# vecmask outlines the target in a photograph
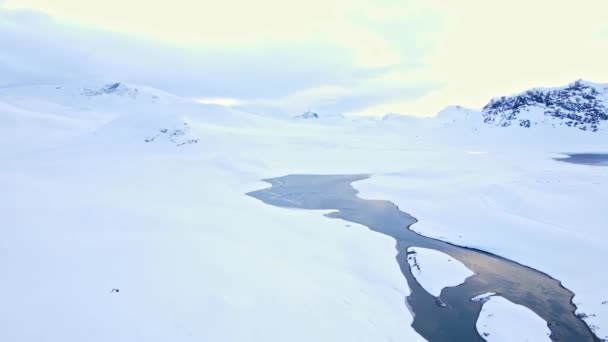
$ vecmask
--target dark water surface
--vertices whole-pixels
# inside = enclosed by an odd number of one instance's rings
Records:
[[[486,252],[457,246],[417,234],[409,229],[417,220],[388,201],[360,199],[350,183],[369,177],[365,175],[290,175],[266,180],[272,187],[247,194],[273,206],[308,209],[333,209],[338,210],[326,216],[365,225],[372,230],[396,239],[397,262],[412,291],[407,301],[415,316],[412,327],[429,341],[483,341],[475,327],[482,303],[470,301],[472,297],[488,292],[495,292],[513,302],[527,307],[547,321],[554,341],[598,341],[586,324],[573,314],[576,308],[572,303],[573,293],[561,286],[560,282],[543,273]],[[440,306],[437,299],[425,291],[416,281],[409,268],[406,249],[410,246],[428,248],[443,252],[459,260],[477,275],[468,278],[464,284],[444,289],[440,296],[446,307]]]
[[[600,153],[577,153],[575,154],[568,154],[567,153],[568,157],[560,158],[555,158],[555,160],[571,163],[599,166],[608,166],[608,154]]]

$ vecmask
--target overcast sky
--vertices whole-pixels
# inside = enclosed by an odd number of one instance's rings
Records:
[[[608,82],[608,0],[515,0],[505,1],[483,0],[332,0],[291,1],[287,0],[174,0],[165,2],[137,0],[0,0],[0,86],[30,83],[55,83],[71,81],[122,81],[152,86],[184,96],[255,108],[275,108],[294,114],[310,109],[323,113],[385,114],[389,112],[432,116],[447,105],[483,106],[492,96],[506,95],[537,86],[559,86],[581,78],[598,82]]]

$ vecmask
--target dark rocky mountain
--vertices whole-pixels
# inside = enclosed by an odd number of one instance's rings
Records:
[[[564,125],[586,131],[597,132],[608,120],[608,84],[598,84],[579,80],[564,87],[547,89],[539,88],[529,90],[520,94],[492,99],[482,110],[485,123],[505,127],[515,125],[526,127],[538,125]]]

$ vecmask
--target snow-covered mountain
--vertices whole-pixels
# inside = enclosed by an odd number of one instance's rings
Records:
[[[572,146],[597,146],[599,141],[608,141],[602,122],[607,122],[606,103],[607,86],[584,81],[578,81],[564,87],[548,89],[533,89],[514,96],[494,98],[484,109],[474,109],[451,105],[431,118],[390,114],[383,117],[370,117],[335,115],[321,115],[310,110],[294,117],[257,114],[219,105],[201,103],[153,88],[120,82],[94,83],[96,82],[9,87],[0,89],[0,107],[3,123],[0,127],[0,143],[17,147],[55,142],[78,136],[87,136],[95,142],[147,142],[155,145],[164,142],[177,146],[199,142],[205,137],[197,133],[197,126],[213,126],[242,131],[263,129],[275,132],[286,132],[291,130],[276,127],[304,126],[310,135],[312,130],[337,129],[356,135],[384,136],[388,134],[419,141],[454,141],[500,145],[508,142],[521,144],[550,145],[555,141],[568,140]]]
[[[565,148],[565,144],[571,149],[584,149],[587,145],[589,150],[597,150],[593,147],[608,143],[608,84],[600,84],[579,80],[563,87],[553,88],[536,88],[514,95],[494,98],[484,108],[478,109],[459,106],[449,106],[433,117],[427,118],[391,114],[383,117],[377,125],[361,122],[362,126],[366,125],[375,129],[384,134],[391,132],[401,134],[404,139],[410,137],[432,142],[442,141],[442,143],[457,142],[489,146],[504,146],[533,148],[542,146],[549,147],[558,143]]]
[[[307,119],[318,119],[319,117],[318,113],[316,113],[311,111],[307,111],[302,114],[296,116],[296,118]]]
[[[199,142],[200,138],[192,130],[191,124],[250,129],[262,126],[271,126],[277,119],[244,112],[220,105],[199,103],[191,99],[181,97],[153,88],[120,82],[101,83],[97,82],[18,86],[0,88],[0,142],[4,147],[19,148],[52,144],[78,137],[86,137],[87,141],[107,143],[128,142],[144,142],[156,144],[164,142],[177,146]]]
[[[431,118],[424,118],[392,114],[386,115],[381,119],[389,126],[398,126],[430,132],[436,131],[456,137],[460,135],[475,133],[482,136],[487,132],[494,134],[503,134],[503,128],[510,127],[504,133],[518,136],[516,132],[523,128],[532,128],[536,133],[539,129],[545,132],[543,139],[550,135],[558,136],[566,132],[570,132],[575,136],[582,136],[587,134],[579,131],[596,132],[608,129],[608,84],[600,84],[579,80],[565,86],[554,88],[535,88],[518,94],[493,98],[487,105],[480,109],[468,108],[460,106],[448,106]]]
[[[536,88],[511,96],[505,96],[492,99],[483,109],[483,119],[486,124],[495,125],[503,127],[515,125],[523,127],[529,127],[539,125],[564,125],[586,131],[596,132],[606,125],[608,118],[608,84],[598,84],[582,80],[578,80],[566,86],[557,88]]]
[[[164,113],[182,112],[179,108],[184,106],[187,102],[174,95],[156,89],[115,82],[109,83],[77,83],[33,85],[0,88],[0,144],[20,148],[30,145],[44,145],[96,132],[115,121],[127,116],[137,116],[134,126],[145,127],[149,117],[160,116]],[[156,130],[170,127],[156,127],[150,132],[141,132],[142,137],[153,134]],[[135,135],[138,130],[130,130],[129,135]]]

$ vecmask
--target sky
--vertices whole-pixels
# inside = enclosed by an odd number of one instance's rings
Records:
[[[608,20],[608,0],[555,1],[551,0],[462,0],[456,1],[434,0],[314,0],[300,1],[278,0],[177,0],[167,1],[119,0],[90,1],[76,0],[0,0],[0,87],[24,84],[73,82],[97,80],[107,82],[119,81],[150,86],[205,102],[221,103],[257,111],[297,114],[307,110],[330,114],[359,114],[380,115],[391,113],[431,116],[447,106],[456,104],[479,109],[493,97],[515,93],[537,86],[561,86],[580,78],[596,82],[608,82]]]

